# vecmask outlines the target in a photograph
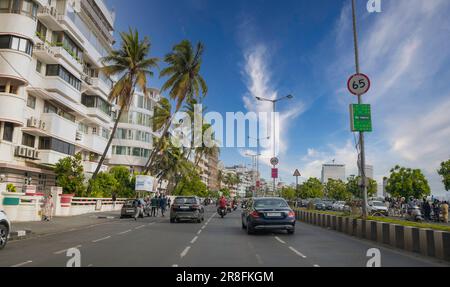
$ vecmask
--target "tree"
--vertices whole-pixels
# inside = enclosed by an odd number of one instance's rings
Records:
[[[123,198],[133,198],[135,193],[135,175],[131,174],[129,169],[127,167],[119,166],[115,166],[117,167],[112,167],[109,172],[117,182],[117,184],[115,187],[114,191],[118,197]]]
[[[394,197],[403,197],[407,198],[412,197],[418,199],[420,199],[431,194],[431,191],[427,180],[421,171],[422,170],[402,167],[397,166],[392,169],[390,176],[387,182],[386,190]]]
[[[201,180],[199,176],[196,176],[189,180],[185,178],[184,177],[181,181],[182,184],[179,185],[175,188],[174,195],[185,196],[193,196],[193,195],[201,197],[207,197],[209,194],[207,187]]]
[[[175,114],[179,111],[183,103],[187,99],[191,99],[204,97],[207,94],[208,88],[205,81],[200,73],[204,48],[203,44],[199,42],[195,50],[192,46],[191,42],[187,40],[184,40],[173,47],[172,52],[165,56],[164,61],[168,66],[160,72],[160,77],[168,77],[169,79],[162,85],[161,92],[169,90],[169,96],[171,99],[176,101]],[[158,144],[151,154],[146,165],[146,174],[151,170],[149,168],[160,149]],[[166,136],[171,125],[172,117],[170,117],[165,125],[162,133],[162,137]]]
[[[96,178],[90,180],[91,189],[91,193],[90,196],[96,198],[110,198],[112,197],[112,193],[116,190],[119,183],[118,182],[113,175],[107,172],[100,172]]]
[[[138,31],[130,29],[128,33],[123,32],[120,34],[122,42],[119,49],[111,51],[109,55],[100,60],[104,66],[101,70],[106,76],[116,76],[120,77],[111,90],[108,98],[111,103],[117,102],[120,107],[119,112],[116,117],[114,126],[104,152],[92,177],[94,182],[107,155],[118,126],[120,120],[124,111],[128,110],[134,96],[136,88],[139,88],[144,94],[148,94],[147,87],[147,76],[153,76],[152,68],[157,67],[158,58],[148,58],[151,46],[150,41],[147,37],[140,39]],[[91,191],[90,184],[88,187],[88,195]]]
[[[361,181],[361,177],[350,176],[347,180],[346,188],[348,193],[350,193],[353,197],[358,199],[362,199],[362,193],[361,186],[360,188],[359,184]],[[369,184],[367,188],[367,193],[369,198],[372,197],[376,196],[378,189],[378,185],[376,181],[372,179],[369,179]]]
[[[292,201],[296,199],[296,190],[294,188],[290,187],[284,187],[281,192],[281,196],[285,199],[289,201]]]
[[[301,199],[316,198],[322,198],[324,195],[324,188],[322,184],[319,179],[315,178],[309,178],[307,181],[302,184],[299,188],[299,192],[298,197],[303,198]]]
[[[438,174],[442,177],[444,186],[445,186],[446,191],[450,191],[450,159],[445,162],[443,162],[441,163],[441,167],[438,171]]]
[[[55,173],[57,178],[56,181],[57,186],[62,187],[64,194],[74,194],[80,197],[86,196],[85,191],[86,189],[84,183],[85,179],[84,175],[84,171],[82,163],[82,157],[80,153],[78,153],[72,157],[72,156],[61,159],[57,162],[54,168]]]
[[[346,185],[342,180],[337,180],[329,179],[325,187],[326,193],[328,198],[340,201],[346,201],[352,198],[350,197],[352,196],[350,192],[348,192]]]

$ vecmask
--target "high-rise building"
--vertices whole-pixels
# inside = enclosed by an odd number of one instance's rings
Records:
[[[322,172],[321,179],[322,183],[327,183],[329,179],[340,180],[345,181],[346,179],[346,170],[345,165],[341,164],[336,164],[332,163],[334,164],[324,164],[322,167]]]
[[[214,152],[208,156],[208,186],[209,190],[215,191],[219,190],[219,184],[218,180],[219,170],[219,154],[218,152]]]
[[[114,41],[113,36],[114,16],[102,0],[0,0],[0,173],[6,182],[14,183],[20,192],[26,183],[36,185],[38,191],[44,191],[55,185],[55,176],[51,168],[61,159],[78,153],[82,154],[84,170],[91,174],[95,169],[98,161],[106,146],[112,128],[114,109],[106,100],[114,81],[101,72],[100,58],[108,54]]]
[[[118,128],[112,143],[112,156],[109,161],[109,165],[114,166],[125,166],[136,172],[142,172],[149,159],[153,146],[153,138],[159,136],[153,132],[152,123],[152,118],[155,105],[160,99],[160,94],[158,90],[154,89],[148,89],[148,93],[146,96],[141,92],[136,92],[128,111],[123,113],[119,121]]]

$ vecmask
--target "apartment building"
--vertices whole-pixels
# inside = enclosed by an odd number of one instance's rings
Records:
[[[219,189],[219,183],[218,179],[219,173],[219,153],[217,152],[208,156],[208,186],[209,190],[216,191],[220,190]]]
[[[114,14],[110,12],[102,0],[0,0],[0,174],[4,181],[15,184],[18,191],[22,190],[25,184],[33,184],[41,192],[56,184],[52,168],[60,159],[80,152],[83,157],[83,165],[86,173],[91,173],[95,170],[98,160],[105,148],[111,131],[115,109],[106,99],[114,82],[100,72],[100,58],[106,55],[113,45]]]
[[[119,121],[119,125],[112,143],[112,156],[109,162],[109,166],[125,166],[136,172],[142,172],[150,156],[152,150],[154,137],[159,136],[153,132],[152,123],[153,112],[156,104],[160,99],[160,92],[155,89],[149,89],[149,93],[145,95],[141,92],[136,93],[128,111],[123,113]]]

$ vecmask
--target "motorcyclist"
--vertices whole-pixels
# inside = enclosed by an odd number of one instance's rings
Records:
[[[218,211],[222,209],[225,209],[226,211],[227,205],[227,201],[225,197],[223,195],[219,200],[219,206]]]

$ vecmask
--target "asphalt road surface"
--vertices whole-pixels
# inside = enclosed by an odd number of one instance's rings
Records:
[[[333,231],[297,222],[295,235],[288,235],[284,232],[274,233],[263,233],[249,236],[241,227],[239,210],[227,215],[223,220],[215,212],[215,208],[209,207],[203,224],[185,223],[170,224],[168,218],[147,218],[136,221],[132,219],[118,219],[60,233],[23,240],[10,242],[4,251],[0,251],[0,267],[65,267],[70,258],[66,254],[68,249],[76,248],[80,251],[82,267],[365,267],[369,259],[366,255],[369,249],[378,248],[381,252],[381,263],[383,267],[392,267],[449,266],[442,262],[410,253],[384,247],[368,241],[358,239]]]

